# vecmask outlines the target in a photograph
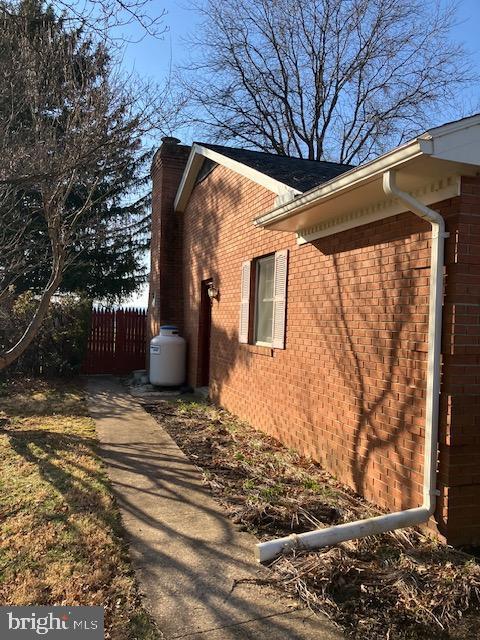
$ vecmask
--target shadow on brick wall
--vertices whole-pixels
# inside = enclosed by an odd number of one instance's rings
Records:
[[[426,315],[428,311],[416,289],[421,285],[429,265],[417,260],[417,253],[406,246],[410,243],[424,245],[426,240],[419,234],[427,227],[407,213],[384,225],[388,230],[388,248],[394,247],[394,252],[384,252],[382,247],[377,247],[379,226],[372,225],[313,242],[317,251],[329,256],[332,276],[313,302],[316,328],[329,336],[323,343],[337,375],[337,385],[355,407],[345,417],[344,427],[350,451],[350,481],[360,495],[383,497],[382,502],[391,504],[393,497],[396,508],[402,509],[421,504],[423,456],[419,450],[423,445],[423,422],[425,398],[426,344]],[[422,428],[415,423],[421,414]],[[325,309],[330,311],[325,322]],[[311,413],[307,419],[313,420]]]
[[[420,503],[423,466],[423,431],[425,392],[426,332],[427,305],[417,290],[428,277],[428,264],[418,260],[416,252],[406,245],[410,242],[425,247],[422,223],[410,225],[399,215],[396,226],[389,228],[388,245],[396,248],[382,262],[382,250],[376,247],[367,225],[363,234],[346,233],[313,242],[318,252],[330,259],[331,273],[327,283],[323,282],[311,290],[308,303],[313,312],[314,333],[321,339],[325,352],[322,362],[329,362],[331,367],[328,373],[335,381],[336,386],[356,409],[345,412],[343,426],[347,447],[351,452],[348,459],[349,471],[342,479],[349,482],[360,494],[372,497],[382,495],[387,504],[394,497],[397,508],[408,508]],[[233,370],[239,365],[248,372],[258,361],[247,351],[238,346],[237,330],[224,331],[222,317],[212,330],[222,374],[213,381],[214,399],[221,399],[224,386],[229,386]],[[315,431],[323,418],[319,418],[318,404],[306,386],[303,397],[301,422],[310,424]],[[211,258],[206,257],[207,269],[218,283],[221,291],[222,282],[212,245]],[[215,203],[212,199],[212,211],[206,218],[216,243],[219,237],[215,216]],[[271,407],[271,422],[278,432],[285,428],[276,414],[275,407]],[[372,248],[367,258],[356,249]],[[197,280],[206,273],[204,264],[197,275]],[[377,272],[373,282],[369,277],[369,270]],[[289,347],[288,323],[287,319],[287,351]],[[313,456],[322,461],[322,454]],[[372,482],[378,486],[372,491]]]

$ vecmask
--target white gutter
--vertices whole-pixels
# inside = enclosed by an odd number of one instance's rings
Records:
[[[383,186],[384,192],[397,198],[414,214],[428,221],[432,226],[428,338],[428,351],[425,432],[423,500],[423,506],[381,516],[288,536],[257,544],[254,552],[258,562],[265,562],[273,559],[285,551],[293,547],[318,548],[414,525],[427,522],[435,510],[437,494],[436,481],[438,446],[438,426],[440,383],[442,308],[443,300],[444,238],[446,237],[444,219],[440,214],[424,205],[411,195],[396,188],[395,171],[390,170],[383,173]]]
[[[254,226],[266,227],[270,224],[283,220],[308,208],[322,199],[333,198],[357,188],[360,184],[374,180],[383,174],[387,169],[396,168],[423,155],[431,155],[433,149],[431,139],[425,134],[385,154],[358,167],[353,168],[303,194],[297,195],[294,200],[280,205],[254,220]]]

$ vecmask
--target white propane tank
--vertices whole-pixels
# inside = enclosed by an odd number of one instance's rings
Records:
[[[186,341],[178,335],[178,329],[174,326],[161,326],[159,335],[155,336],[150,343],[150,365],[149,376],[151,385],[166,386],[177,386],[185,382]]]

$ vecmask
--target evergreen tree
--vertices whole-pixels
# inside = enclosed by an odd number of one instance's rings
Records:
[[[12,344],[0,358],[0,370],[22,353],[35,336],[53,295],[59,290],[78,292],[94,297],[118,298],[133,291],[143,279],[141,256],[146,244],[146,213],[148,199],[144,194],[150,152],[142,149],[140,138],[150,126],[157,106],[145,101],[145,95],[121,74],[104,41],[91,37],[84,25],[72,27],[65,15],[58,16],[40,0],[0,3],[0,313],[6,314],[18,295],[27,290],[38,294],[38,307],[21,336],[12,336]]]

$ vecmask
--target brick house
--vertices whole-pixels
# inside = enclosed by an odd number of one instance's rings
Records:
[[[188,345],[188,382],[195,387],[209,386],[211,398],[245,420],[318,461],[337,478],[389,512],[419,508],[427,493],[437,494],[435,514],[428,523],[453,545],[480,543],[480,128],[480,115],[438,127],[360,167],[296,159],[208,144],[180,145],[176,139],[166,138],[153,159],[152,252],[149,310],[151,336],[164,324],[177,324]],[[430,211],[446,222],[445,257],[441,256],[442,239],[427,218]],[[431,486],[424,485],[428,464],[427,447],[432,448]],[[425,433],[430,422],[434,440],[430,446]]]

